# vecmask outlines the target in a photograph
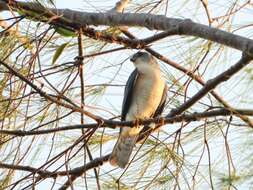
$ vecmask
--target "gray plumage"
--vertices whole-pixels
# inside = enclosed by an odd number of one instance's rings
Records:
[[[122,107],[121,120],[126,121],[141,119],[146,119],[152,117],[156,117],[162,113],[166,101],[167,93],[167,87],[164,80],[162,79],[160,69],[158,64],[153,56],[147,53],[143,52],[139,52],[134,54],[130,60],[133,62],[136,68],[129,77],[125,87],[124,96]],[[117,165],[122,168],[125,168],[129,161],[131,153],[141,130],[142,130],[144,126],[135,126],[131,128],[126,126],[121,128],[119,137],[115,145],[112,153],[110,159],[110,163],[113,165]]]

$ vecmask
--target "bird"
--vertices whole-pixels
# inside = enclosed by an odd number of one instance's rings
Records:
[[[129,60],[134,63],[135,69],[130,75],[125,86],[123,102],[122,104],[121,121],[136,121],[150,118],[154,118],[160,115],[164,109],[166,101],[167,95],[167,86],[165,81],[162,77],[162,74],[158,63],[154,57],[150,54],[146,52],[139,51],[132,56]],[[118,139],[116,143],[110,156],[109,161],[112,166],[119,166],[120,168],[124,168],[128,165],[130,158],[132,152],[139,135],[141,131],[144,127],[143,125],[138,125],[131,127],[125,126],[121,127]]]

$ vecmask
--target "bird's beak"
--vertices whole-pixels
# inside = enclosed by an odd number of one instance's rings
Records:
[[[130,59],[131,62],[135,62],[136,59],[133,55]]]

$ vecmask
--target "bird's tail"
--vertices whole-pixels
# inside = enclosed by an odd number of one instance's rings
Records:
[[[138,134],[131,134],[125,135],[121,133],[115,145],[110,158],[109,160],[111,165],[116,166],[116,165],[120,167],[121,168],[125,168],[125,167],[128,163],[134,146],[138,137]]]

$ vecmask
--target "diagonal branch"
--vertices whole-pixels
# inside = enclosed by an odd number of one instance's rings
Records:
[[[79,107],[68,104],[65,103],[49,95],[34,84],[28,79],[20,73],[6,63],[0,60],[0,65],[2,65],[10,71],[10,73],[11,73],[27,84],[41,96],[45,98],[50,101],[62,106],[84,114],[95,120],[99,122],[103,119],[102,118],[82,109]]]
[[[241,70],[242,68],[248,64],[249,64],[252,59],[253,58],[245,53],[243,53],[241,58],[236,64],[232,66],[228,69],[215,77],[215,78],[208,80],[206,84],[204,85],[202,89],[198,91],[195,95],[183,104],[177,108],[172,110],[171,111],[166,117],[172,117],[179,114],[183,113],[185,111],[207,94],[208,92],[212,91],[215,87],[221,83],[226,81],[231,78],[234,74]],[[251,123],[251,126],[253,126],[253,123]]]

